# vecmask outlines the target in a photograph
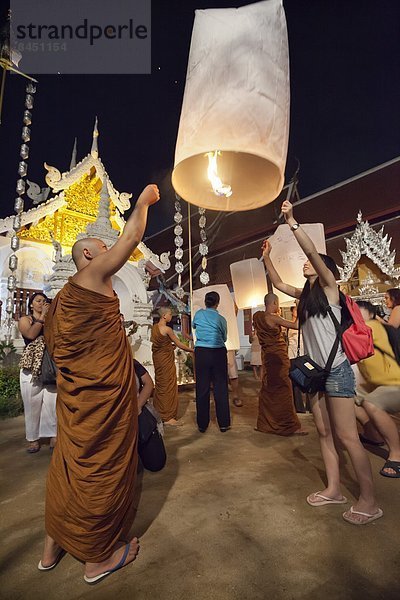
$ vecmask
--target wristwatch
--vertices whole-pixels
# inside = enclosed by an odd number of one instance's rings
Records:
[[[299,227],[300,226],[299,223],[295,223],[290,227],[291,231],[296,231]]]

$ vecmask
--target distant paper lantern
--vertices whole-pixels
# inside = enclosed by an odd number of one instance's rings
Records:
[[[268,292],[264,263],[255,258],[253,258],[230,264],[230,267],[236,303],[239,309],[254,308],[264,304],[264,297]]]
[[[305,255],[288,225],[284,224],[279,226],[269,240],[271,244],[271,260],[282,280],[283,281],[298,288],[303,288],[306,281],[303,275],[303,266],[307,259]],[[312,240],[318,252],[326,255],[326,246],[324,230],[324,226],[320,223],[302,224],[302,228]],[[278,296],[281,303],[293,303],[294,299],[279,291],[274,289],[274,291]]]
[[[208,209],[234,211],[254,209],[272,202],[283,188],[289,129],[289,71],[286,21],[281,0],[267,0],[236,9],[219,9],[197,10],[193,29],[186,84],[178,134],[172,183],[177,193],[188,202]]]
[[[227,285],[215,285],[201,288],[193,291],[192,309],[193,317],[198,310],[205,307],[204,301],[206,293],[213,291],[217,292],[220,297],[220,302],[218,307],[218,311],[227,321],[227,340],[226,344],[227,350],[236,350],[240,348],[240,341],[235,306],[231,294]]]

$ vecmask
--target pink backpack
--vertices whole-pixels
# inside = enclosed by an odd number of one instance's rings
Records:
[[[342,322],[340,325],[329,306],[329,312],[337,330],[340,336],[343,349],[350,363],[354,364],[373,355],[374,351],[372,331],[366,324],[363,318],[360,310],[355,301],[350,297],[340,292],[340,302],[342,309]]]

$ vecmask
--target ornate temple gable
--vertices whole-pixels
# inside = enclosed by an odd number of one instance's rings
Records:
[[[34,208],[22,213],[22,228],[18,234],[21,239],[48,244],[52,244],[52,237],[61,244],[64,252],[68,253],[77,238],[86,232],[90,235],[97,235],[101,193],[108,206],[106,218],[108,225],[109,242],[113,243],[126,224],[122,214],[131,207],[132,194],[124,192],[120,193],[114,187],[98,154],[98,131],[96,119],[93,135],[93,141],[90,153],[76,164],[76,141],[69,171],[61,173],[58,169],[45,163],[47,185],[56,195],[47,201],[43,201]],[[140,243],[130,257],[131,262],[144,264],[150,261],[156,270],[163,272],[170,268],[169,253],[164,253],[160,257],[152,252],[145,244]],[[12,232],[14,215],[0,220],[0,233]],[[39,186],[30,181],[31,199],[39,201],[40,192],[44,200],[45,195]]]
[[[45,168],[48,172],[45,178],[47,184],[55,193],[67,189],[77,182],[81,181],[83,177],[89,173],[94,169],[101,181],[106,180],[108,192],[112,201],[122,214],[131,207],[130,199],[132,194],[124,192],[120,193],[115,189],[106,171],[102,162],[99,158],[93,158],[90,153],[70,171],[62,173],[56,168],[44,163]]]
[[[115,189],[101,160],[98,153],[98,122],[96,118],[93,134],[93,139],[91,152],[77,164],[75,164],[76,152],[75,145],[74,148],[75,156],[71,162],[72,168],[68,171],[62,173],[56,168],[44,163],[47,174],[45,178],[47,184],[54,192],[58,192],[68,189],[74,184],[80,182],[85,175],[95,172],[101,181],[100,190],[104,181],[106,181],[108,194],[112,202],[118,211],[122,214],[131,207],[130,201],[132,194],[125,192],[120,193]]]
[[[98,215],[100,196],[100,192],[102,188],[102,180],[98,176],[96,170],[93,166],[88,173],[84,173],[81,179],[72,184],[62,192],[64,203],[59,209],[39,220],[24,228],[18,235],[23,239],[51,243],[51,234],[53,234],[56,241],[60,242],[64,249],[70,248],[76,240],[77,236],[86,230],[87,226],[94,222]],[[117,232],[121,232],[120,219],[115,219],[115,215],[121,216],[111,200],[110,205],[110,220],[112,228]]]
[[[400,278],[400,268],[395,268],[395,262],[396,254],[395,250],[390,251],[391,241],[387,235],[383,235],[384,229],[383,225],[378,232],[373,229],[367,221],[363,222],[361,210],[357,217],[357,226],[351,238],[345,238],[346,246],[346,252],[340,250],[343,261],[343,268],[338,267],[342,282],[348,282],[362,255],[366,256],[386,275],[393,278]]]

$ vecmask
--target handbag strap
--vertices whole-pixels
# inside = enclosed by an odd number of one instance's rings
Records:
[[[330,305],[328,303],[327,311],[330,316],[332,320],[337,334],[334,345],[329,356],[327,364],[326,369],[330,372],[334,358],[338,349],[339,344],[342,340],[342,336],[343,332],[341,325],[335,315]],[[329,365],[329,370],[328,368]]]
[[[341,341],[342,338],[343,330],[341,326],[330,305],[328,305],[327,310],[334,324],[337,333]]]
[[[328,374],[331,370],[334,359],[336,356],[339,345],[340,337],[338,333],[328,358],[328,360],[324,369]]]
[[[301,335],[300,320],[298,323],[298,331],[297,348],[297,357],[301,356],[300,355],[300,343]]]

